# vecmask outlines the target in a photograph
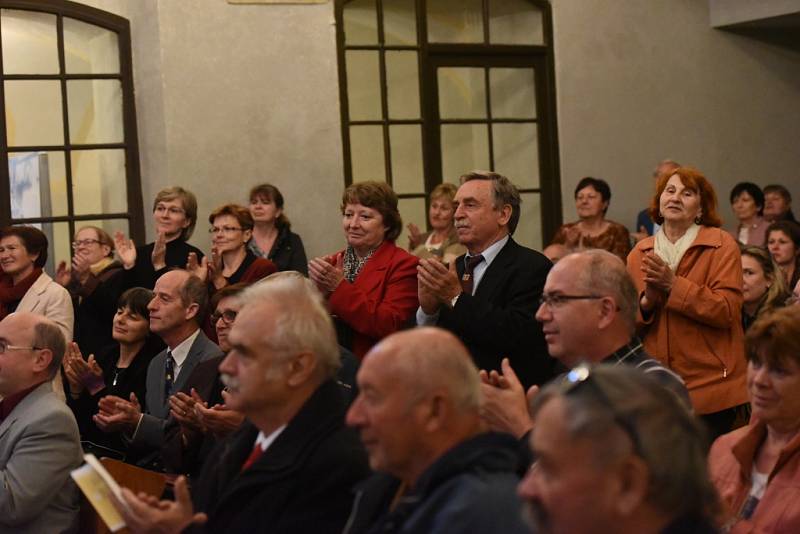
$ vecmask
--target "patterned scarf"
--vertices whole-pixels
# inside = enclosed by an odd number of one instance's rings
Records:
[[[365,264],[373,254],[377,248],[373,249],[363,258],[359,258],[352,247],[348,246],[344,254],[343,263],[344,277],[348,282],[353,283]]]

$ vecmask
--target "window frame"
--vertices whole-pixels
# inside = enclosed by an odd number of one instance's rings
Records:
[[[0,101],[3,111],[0,115],[0,227],[15,224],[50,223],[68,223],[70,236],[74,236],[76,227],[83,221],[114,220],[128,220],[130,237],[136,242],[144,242],[145,236],[135,104],[133,78],[130,22],[123,17],[91,7],[65,0],[50,0],[46,3],[39,0],[0,0],[0,8],[44,13],[56,15],[59,74],[4,74],[2,60],[2,35],[0,35]],[[20,146],[8,147],[5,112],[5,84],[6,80],[57,80],[60,84],[64,136],[62,145]],[[16,219],[11,219],[9,152],[63,151],[65,159],[67,214],[63,215]],[[67,80],[94,80],[107,79],[120,81],[122,92],[123,141],[119,143],[75,144],[70,143],[67,92]],[[74,208],[71,153],[76,150],[124,149],[127,204],[127,211],[110,213],[74,214]],[[119,74],[66,74],[63,27],[63,17],[71,18],[106,29],[118,34]]]
[[[519,66],[521,62],[536,62],[541,68],[535,69],[539,150],[540,179],[539,188],[520,188],[520,193],[538,193],[540,197],[542,242],[546,243],[563,221],[558,140],[552,10],[548,0],[526,0],[542,11],[544,45],[506,45],[489,43],[489,16],[490,0],[482,0],[483,32],[483,43],[456,44],[428,42],[427,19],[427,0],[414,0],[417,36],[417,45],[388,45],[384,43],[383,0],[375,0],[377,24],[377,45],[346,45],[344,30],[344,7],[353,0],[335,0],[335,13],[344,179],[345,187],[353,182],[350,125],[381,125],[383,133],[384,161],[386,181],[392,186],[391,152],[389,124],[421,124],[424,195],[426,213],[430,203],[429,193],[443,181],[440,142],[440,127],[450,121],[441,121],[438,115],[438,85],[436,77],[436,64],[444,60],[466,66],[476,66],[490,62],[495,66]],[[382,120],[350,121],[345,53],[349,50],[379,51],[380,89]],[[385,53],[393,50],[410,50],[418,52],[418,73],[420,89],[420,120],[389,119],[388,106]],[[400,199],[422,199],[423,194],[397,194]],[[494,167],[494,158],[490,156],[491,166]],[[426,216],[425,225],[430,226]]]

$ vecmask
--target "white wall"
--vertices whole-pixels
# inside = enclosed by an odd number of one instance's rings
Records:
[[[613,193],[609,217],[632,227],[637,213],[652,195],[651,171],[659,160],[668,157],[699,168],[716,185],[724,221],[734,222],[727,197],[734,184],[745,179],[763,185],[776,182],[789,186],[800,208],[800,58],[798,52],[709,27],[707,4],[696,0],[614,0],[553,0],[557,91],[564,219],[574,219],[573,189],[582,176],[593,175],[609,180]]]
[[[313,256],[342,246],[337,206],[343,185],[339,99],[332,3],[317,5],[231,5],[223,0],[92,0],[85,3],[128,17],[132,24],[135,88],[145,206],[160,188],[177,182],[197,192],[202,216],[193,243],[208,248],[205,215],[218,204],[230,200],[244,201],[248,188],[258,180],[272,181],[285,193],[289,215]],[[575,219],[572,190],[581,176],[592,175],[607,179],[614,190],[609,216],[629,226],[652,192],[651,170],[659,160],[668,157],[701,168],[717,187],[725,220],[732,220],[727,199],[730,188],[740,180],[788,184],[800,208],[800,149],[800,54],[796,51],[709,27],[708,3],[695,0],[553,0],[558,118],[565,220]]]

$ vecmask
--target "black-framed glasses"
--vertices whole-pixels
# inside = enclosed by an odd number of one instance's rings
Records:
[[[603,296],[590,294],[588,295],[575,295],[553,294],[543,293],[539,299],[539,305],[546,305],[551,309],[561,306],[567,302],[577,300],[598,300],[604,298]]]
[[[100,244],[102,242],[96,239],[83,239],[81,240],[76,240],[71,243],[71,244],[73,248],[77,248],[81,246],[88,246],[95,243]]]
[[[237,316],[237,312],[232,310],[223,310],[225,311],[213,313],[211,317],[212,324],[215,324],[221,319],[228,325],[232,324]]]
[[[171,215],[176,216],[181,214],[185,214],[185,210],[181,208],[173,206],[166,206],[162,204],[158,204],[154,209],[154,212],[160,214],[168,213]]]
[[[587,387],[591,388],[595,397],[611,414],[615,423],[626,433],[631,440],[636,454],[643,458],[641,443],[634,419],[630,414],[624,414],[615,406],[592,370],[592,366],[586,363],[582,363],[570,370],[563,378],[562,393],[565,397],[576,393],[579,389]]]
[[[237,231],[241,231],[245,230],[241,227],[224,226],[220,227],[213,226],[208,229],[209,234],[213,234],[222,233],[228,235],[233,233]]]
[[[10,350],[43,350],[43,347],[29,346],[20,346],[12,345],[4,341],[0,341],[0,354],[4,353]]]

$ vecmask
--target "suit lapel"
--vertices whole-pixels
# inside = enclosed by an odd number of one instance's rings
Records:
[[[196,365],[201,361],[205,353],[206,343],[208,340],[201,330],[192,344],[185,360],[183,363],[180,373],[173,385],[170,393],[173,394],[181,390],[187,381]],[[162,391],[163,389],[163,376],[162,378]]]
[[[507,270],[513,259],[516,244],[510,236],[508,241],[485,271],[475,292],[475,296],[487,299],[496,293],[498,287],[507,277],[503,275]]]

